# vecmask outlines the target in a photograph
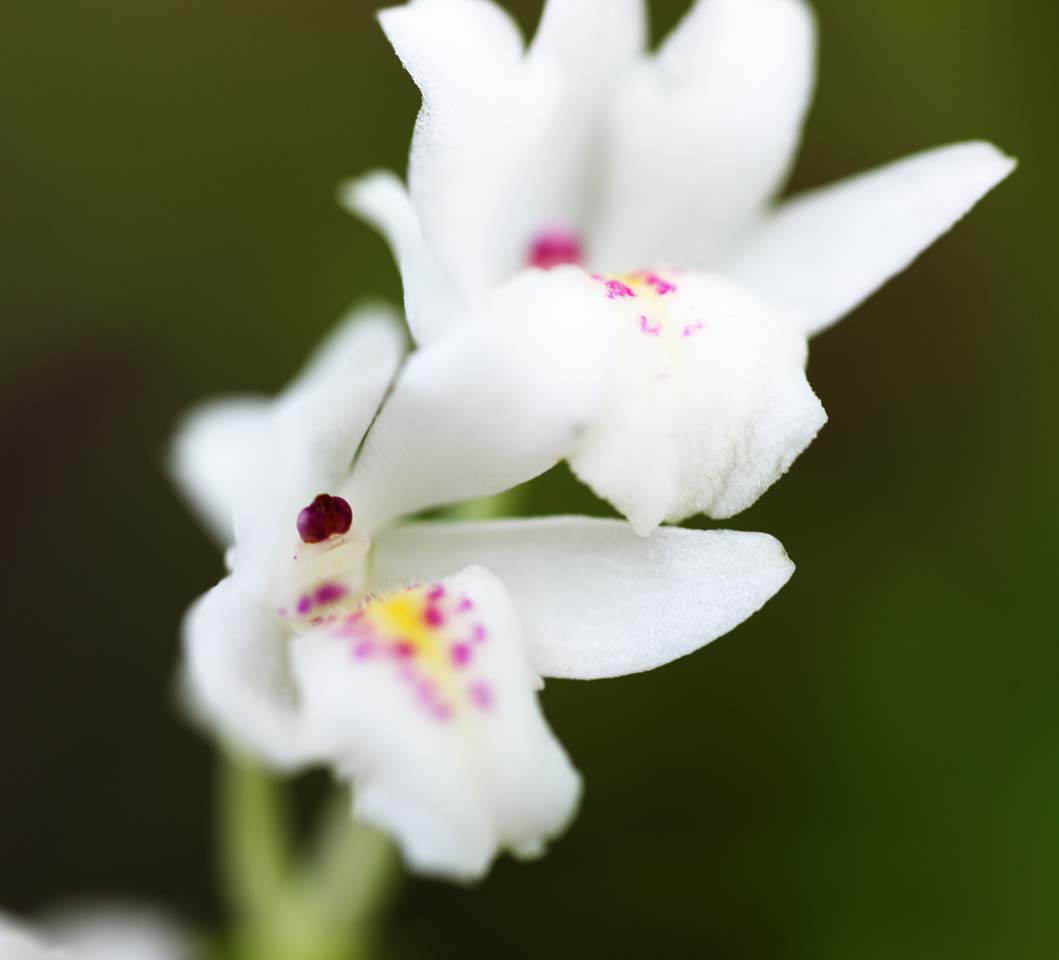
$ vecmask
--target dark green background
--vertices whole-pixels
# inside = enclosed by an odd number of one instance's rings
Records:
[[[552,682],[543,697],[548,714],[588,782],[582,815],[546,860],[528,867],[504,861],[477,891],[414,881],[400,900],[389,937],[395,957],[652,956],[826,960],[1052,958],[1059,954],[1059,697],[1056,693],[1056,411],[1057,7],[1034,0],[819,0],[822,79],[795,182],[816,184],[933,144],[982,135],[1020,157],[1021,170],[910,272],[813,345],[810,375],[832,418],[816,444],[738,526],[778,534],[801,569],[788,588],[747,626],[689,659],[652,674],[592,684]],[[210,393],[280,386],[343,308],[363,294],[399,295],[397,278],[384,244],[334,205],[335,182],[375,164],[402,168],[418,98],[371,20],[371,5],[343,0],[101,0],[8,4],[0,22],[0,164],[2,168],[0,434],[5,525],[0,688],[0,905],[26,912],[71,894],[123,890],[169,903],[202,923],[217,917],[210,853],[211,752],[176,714],[169,691],[183,606],[222,573],[218,554],[173,497],[161,470],[165,440],[181,410]],[[541,491],[541,510],[595,507],[559,473]],[[683,4],[655,3],[656,28],[669,27]],[[516,10],[529,27],[539,5],[520,2]]]

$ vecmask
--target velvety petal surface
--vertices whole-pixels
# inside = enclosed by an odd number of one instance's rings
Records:
[[[426,245],[418,217],[404,184],[393,173],[377,171],[343,185],[340,195],[341,201],[345,207],[378,229],[389,243],[401,272],[407,321],[416,343],[422,345],[442,335],[463,318],[462,306],[448,277],[435,255]]]
[[[394,835],[413,870],[470,880],[483,875],[498,852],[505,849],[524,857],[541,853],[547,840],[562,831],[574,813],[580,792],[580,780],[544,720],[535,698],[539,679],[526,662],[521,625],[503,586],[486,570],[472,567],[450,578],[375,596],[338,624],[296,638],[292,656],[301,694],[307,743],[354,787],[355,815]]]
[[[968,142],[928,151],[796,198],[782,205],[774,215],[725,261],[725,271],[773,303],[800,311],[802,331],[810,336],[837,321],[910,263],[965,215],[989,191],[1012,172],[1016,163],[987,142]]]
[[[494,293],[478,314],[451,335],[411,356],[365,441],[350,482],[342,492],[374,533],[390,519],[430,507],[498,493],[544,472],[570,452],[587,429],[602,397],[610,359],[607,303],[574,267],[545,272],[527,271]]]
[[[189,709],[204,725],[224,739],[282,769],[292,769],[306,760],[298,734],[299,700],[289,662],[290,629],[277,612],[266,607],[255,591],[243,587],[235,577],[228,577],[201,598],[190,608],[183,625],[183,680]]]
[[[783,182],[796,148],[813,85],[815,32],[812,14],[803,0],[698,0],[658,51],[639,65],[613,91],[609,112],[604,172],[605,196],[593,245],[595,267],[610,272],[667,264],[704,269],[715,268],[719,255],[753,223]]]
[[[604,400],[589,429],[567,458],[576,475],[629,519],[643,535],[664,521],[678,522],[699,512],[724,519],[750,506],[783,473],[813,439],[827,417],[805,378],[807,343],[790,318],[719,275],[661,269],[618,276],[585,276],[583,281],[607,307],[613,356]]]
[[[513,204],[548,131],[558,102],[559,86],[555,66],[546,58],[525,59],[522,35],[509,15],[489,0],[413,0],[407,4],[382,11],[378,17],[385,33],[422,94],[423,104],[415,129],[409,166],[409,186],[423,236],[465,304],[473,307],[494,287],[514,275],[524,259],[523,238],[508,227]]]
[[[550,123],[535,157],[513,199],[507,228],[520,234],[524,259],[532,260],[531,251],[543,236],[567,235],[583,248],[589,241],[589,226],[602,198],[597,174],[603,162],[605,119],[614,88],[641,57],[646,43],[646,13],[643,0],[550,0],[545,4],[539,28],[528,52],[528,61],[545,63],[555,71],[559,90]]]
[[[638,537],[623,522],[579,517],[556,517],[474,523],[406,524],[386,534],[377,545],[373,578],[380,587],[477,561],[501,578],[525,624],[529,664],[542,675],[581,679],[611,677],[653,669],[696,650],[734,628],[763,606],[787,581],[795,569],[779,542],[766,534],[725,531],[700,531],[663,527],[647,538]]]

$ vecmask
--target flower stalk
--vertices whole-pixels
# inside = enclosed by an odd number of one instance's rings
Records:
[[[377,954],[381,921],[386,903],[397,887],[397,859],[392,844],[380,833],[351,819],[348,794],[339,789],[323,814],[316,833],[306,850],[299,852],[294,847],[288,809],[281,783],[263,768],[236,752],[228,751],[222,756],[220,776],[220,824],[225,892],[233,917],[230,939],[213,955],[221,960],[369,960]]]

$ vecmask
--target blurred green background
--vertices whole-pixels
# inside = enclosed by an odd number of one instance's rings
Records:
[[[1056,560],[1057,283],[1059,7],[1034,0],[893,0],[878,4],[815,0],[822,33],[820,86],[794,183],[814,185],[937,143],[983,135],[1021,158],[1021,170],[912,270],[812,346],[811,378],[831,422],[791,474],[735,525],[777,534],[801,568],[789,587],[746,627],[656,674],[590,684],[551,682],[543,697],[548,716],[587,779],[587,796],[577,824],[541,863],[503,862],[478,890],[412,881],[397,904],[388,940],[394,957],[516,956],[777,958],[1053,958],[1059,955],[1059,729]],[[278,388],[348,304],[362,295],[400,293],[385,245],[335,206],[336,181],[378,164],[402,170],[418,99],[361,1],[70,0],[7,6],[0,31],[0,162],[3,172],[0,418],[7,553],[0,584],[5,622],[0,680],[0,905],[23,912],[81,893],[126,892],[168,903],[202,924],[219,915],[211,862],[212,753],[174,710],[171,685],[182,608],[222,574],[219,556],[173,495],[161,470],[166,439],[181,410],[219,391]],[[599,509],[560,472],[540,486],[539,509]],[[652,4],[656,35],[676,21],[682,1]],[[509,5],[531,28],[539,2]]]

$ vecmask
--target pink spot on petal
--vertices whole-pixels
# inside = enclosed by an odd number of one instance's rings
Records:
[[[399,659],[404,660],[408,660],[414,658],[416,653],[415,647],[410,641],[402,640],[394,644],[392,648],[393,655]]]
[[[432,628],[438,628],[444,625],[445,621],[444,615],[438,607],[434,606],[428,606],[424,609],[423,618],[425,623]]]
[[[325,605],[333,603],[344,597],[347,593],[347,589],[341,584],[332,583],[323,585],[316,591],[315,600],[318,605]]]
[[[607,292],[608,299],[635,298],[637,295],[633,289],[619,280],[602,278]]]
[[[426,598],[431,601],[436,601],[442,599],[445,595],[446,591],[443,584],[437,584],[426,594]]]
[[[431,707],[431,712],[435,719],[443,723],[449,722],[453,716],[453,710],[451,706],[444,703],[438,702]]]
[[[472,702],[475,706],[484,711],[490,710],[494,703],[494,699],[492,690],[486,682],[479,681],[472,683],[469,689],[469,695]]]
[[[677,290],[676,285],[667,281],[655,274],[651,273],[645,277],[645,282],[651,286],[659,296],[664,296]]]
[[[471,661],[472,653],[470,646],[464,643],[458,643],[452,647],[450,653],[453,663],[459,667],[464,667]]]
[[[312,600],[308,595],[303,595],[299,600],[296,608],[298,615],[305,615],[311,610],[313,605]]]
[[[435,683],[429,679],[422,679],[417,686],[417,692],[423,701],[431,701],[436,697],[437,689]]]
[[[527,253],[526,262],[530,266],[545,270],[549,270],[560,265],[571,264],[577,265],[583,262],[583,249],[580,239],[575,232],[560,229],[542,231],[533,240]]]
[[[661,322],[652,323],[647,316],[640,315],[640,329],[642,333],[654,336],[658,336],[663,328]]]
[[[476,624],[472,631],[472,643],[479,644],[485,642],[487,635],[485,627],[480,624]]]
[[[683,330],[683,337],[688,338],[703,329],[705,325],[702,321],[695,322],[697,323],[686,325]]]
[[[361,640],[354,648],[354,655],[357,659],[362,660],[368,659],[374,656],[378,649],[376,644],[370,640]]]
[[[465,596],[460,600],[456,610],[461,613],[471,611],[474,607],[473,601],[470,598]]]

